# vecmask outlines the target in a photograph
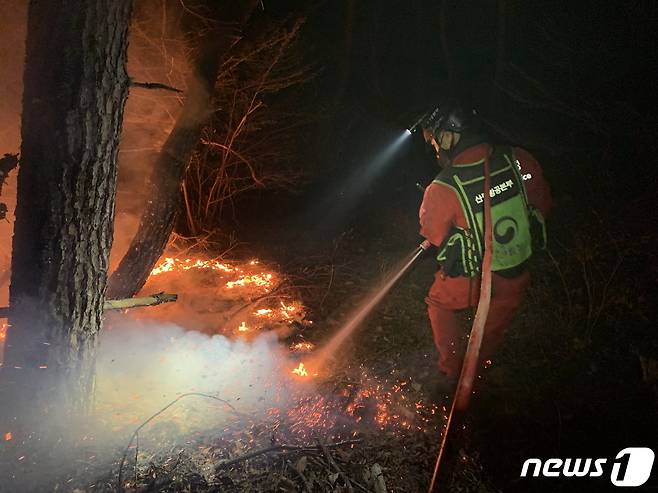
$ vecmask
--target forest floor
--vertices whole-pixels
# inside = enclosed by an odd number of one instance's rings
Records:
[[[530,457],[606,457],[610,465],[619,451],[630,446],[654,446],[658,441],[658,402],[656,366],[658,343],[652,321],[654,312],[647,295],[656,264],[655,252],[645,247],[655,241],[655,233],[635,232],[631,205],[606,219],[590,210],[556,223],[549,252],[538,254],[531,264],[533,283],[492,367],[484,371],[463,427],[448,450],[440,482],[444,492],[606,491],[613,488],[608,469],[602,478],[520,479],[521,466]],[[392,267],[414,247],[419,239],[414,205],[385,207],[362,212],[364,220],[339,235],[327,235],[331,242],[301,234],[282,234],[285,240],[276,242],[278,224],[260,224],[257,230],[258,243],[267,245],[262,254],[284,265],[304,263],[305,254],[311,263],[330,266],[330,281],[322,280],[323,287],[305,297],[316,326],[309,340],[324,341]],[[409,384],[411,401],[429,404],[436,379],[436,356],[424,300],[437,265],[428,251],[388,295],[340,351],[339,366],[345,372],[366,368],[368,373],[392,384]],[[432,421],[421,429],[371,430],[359,446],[368,464],[380,464],[391,491],[424,491],[430,480],[445,413],[440,410]],[[645,486],[651,492],[658,484],[656,472]],[[470,313],[463,313],[464,335],[470,324]],[[566,209],[573,198],[565,197],[562,202]],[[628,235],[642,241],[626,242]]]
[[[589,244],[565,241],[557,226],[552,253],[538,255],[531,264],[533,283],[494,363],[480,378],[469,412],[448,446],[437,491],[485,493],[600,491],[612,489],[608,473],[604,478],[519,478],[523,462],[530,457],[607,457],[610,464],[621,448],[656,445],[656,341],[646,289],[654,257],[623,256],[621,264],[611,249],[602,247],[608,239],[589,234]],[[437,266],[430,251],[420,258],[338,351],[335,358],[289,408],[268,414],[269,418],[247,423],[243,420],[218,422],[214,431],[190,436],[164,453],[152,454],[130,448],[121,474],[125,491],[372,491],[425,492],[430,480],[449,401],[434,402],[432,392],[437,379],[436,355],[424,301]],[[245,243],[229,254],[247,264],[253,257],[290,279],[289,292],[304,304],[303,314],[295,314],[288,330],[274,329],[282,348],[306,341],[320,348],[401,259],[405,258],[420,240],[413,206],[363,211],[364,219],[339,231],[317,232],[265,217],[240,234]],[[91,478],[89,470],[73,482],[82,491],[118,491],[117,463],[111,472]],[[470,323],[470,314],[463,313],[464,338]],[[291,354],[291,361],[304,361],[307,356]],[[210,311],[213,316],[223,310],[219,304]]]
[[[442,492],[605,491],[612,488],[608,475],[603,479],[569,478],[519,478],[523,462],[530,457],[607,457],[610,463],[623,447],[657,444],[649,437],[656,428],[655,367],[655,335],[647,328],[651,326],[641,276],[635,276],[636,285],[629,284],[627,275],[643,261],[626,257],[620,260],[604,246],[608,238],[590,236],[591,244],[572,242],[568,248],[556,240],[555,253],[537,255],[531,266],[534,281],[493,366],[481,375],[469,413],[449,444],[439,482]],[[263,425],[255,436],[252,428],[239,442],[249,446],[236,447],[235,440],[217,439],[189,449],[175,461],[176,467],[153,463],[141,467],[135,490],[144,491],[340,491],[385,491],[424,492],[430,481],[449,401],[433,402],[432,390],[437,380],[435,351],[424,300],[437,266],[430,252],[421,257],[339,350],[333,363],[315,380],[315,392],[323,398],[299,404],[298,413],[322,417],[305,421],[305,433],[287,433]],[[290,345],[301,338],[319,347],[346,322],[350,314],[418,243],[416,216],[405,208],[364,211],[365,220],[338,233],[312,234],[272,221],[250,226],[253,237],[242,235],[249,243],[240,249],[300,281],[299,294],[306,307],[305,318],[314,321],[280,337]],[[200,469],[203,462],[215,471],[210,483]],[[471,315],[464,312],[462,320],[465,338]],[[255,458],[248,454],[273,447]],[[288,415],[291,430],[297,418]],[[611,282],[616,289],[606,291]],[[285,419],[275,426],[285,427]]]

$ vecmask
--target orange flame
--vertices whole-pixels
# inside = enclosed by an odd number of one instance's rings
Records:
[[[270,316],[272,313],[272,311],[273,310],[264,308],[265,309],[260,309],[254,312],[253,314],[257,316]]]
[[[273,277],[272,273],[260,273],[262,274],[246,275],[242,276],[235,281],[229,281],[225,284],[227,288],[231,289],[237,286],[245,286],[249,284],[252,284],[259,287],[270,287]]]
[[[162,275],[165,283],[173,277],[192,276],[199,272],[204,276],[204,281],[217,288],[217,296],[235,301],[236,297],[253,299],[262,294],[271,292],[280,281],[282,276],[276,271],[270,271],[255,258],[244,262],[222,262],[218,260],[207,260],[193,256],[189,258],[170,256],[163,256],[151,273],[154,285],[159,285],[157,277]],[[232,325],[227,329],[234,333],[251,331],[255,332],[261,329],[272,330],[277,328],[279,324],[291,325],[295,322],[310,324],[311,322],[305,319],[306,312],[304,304],[301,300],[289,299],[283,301],[276,295],[274,302],[253,307],[251,311],[246,313],[239,319],[235,321],[239,326]],[[205,279],[206,271],[210,276]]]
[[[292,370],[292,373],[302,377],[304,377],[308,376],[308,372],[303,363],[300,362],[298,367]]]
[[[4,434],[4,440],[7,441],[11,441],[13,437],[12,433],[10,432],[8,432]]]
[[[293,344],[290,348],[291,350],[300,352],[311,351],[314,347],[313,343],[307,342],[298,342],[300,343]]]
[[[225,272],[234,272],[235,268],[219,261],[195,259],[191,258],[181,259],[173,257],[165,257],[163,261],[152,270],[151,275],[153,276],[177,270],[186,271],[192,269],[200,269],[213,270]]]

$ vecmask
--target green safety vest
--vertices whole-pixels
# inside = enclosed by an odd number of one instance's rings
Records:
[[[495,147],[490,158],[490,196],[493,238],[492,259],[492,271],[496,272],[519,268],[532,255],[532,241],[529,215],[531,214],[521,174],[516,160],[510,147]],[[472,277],[480,273],[484,249],[483,225],[484,205],[484,159],[473,163],[455,165],[444,169],[433,182],[444,185],[454,190],[458,196],[468,224],[468,230],[455,227],[449,236],[439,248],[438,259],[447,275]]]

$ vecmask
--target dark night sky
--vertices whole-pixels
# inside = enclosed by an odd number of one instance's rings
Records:
[[[493,84],[496,63],[497,1],[491,0],[472,2],[446,1],[446,38],[457,70],[454,91],[450,87],[440,37],[440,2],[428,0],[355,1],[351,33],[346,33],[349,1],[331,1],[311,10],[303,34],[309,57],[322,68],[319,76],[302,88],[299,99],[308,110],[323,115],[320,122],[308,129],[305,161],[317,161],[321,173],[302,195],[292,198],[292,209],[309,208],[310,218],[320,195],[325,201],[340,200],[340,193],[359,170],[418,115],[453,93],[472,103],[493,127],[487,127],[494,138],[526,147],[540,159],[560,201],[597,182],[604,167],[607,175],[625,169],[619,163],[630,158],[639,166],[647,165],[655,150],[652,107],[653,75],[656,63],[656,42],[654,38],[658,8],[654,2],[536,1],[506,1],[505,67],[500,88]],[[351,216],[358,219],[363,203],[384,202],[412,208],[418,197],[413,183],[429,181],[435,172],[433,161],[423,153],[423,143],[417,140],[401,152],[380,179],[368,184],[360,204],[355,204]],[[265,15],[283,16],[309,6],[310,2],[289,1],[265,3]],[[648,192],[643,188],[625,185],[620,191],[629,194],[618,198],[623,199]],[[266,208],[242,209],[265,216],[270,208],[266,199]],[[277,210],[285,210],[285,201],[277,203]]]
[[[654,2],[561,2],[549,1],[511,2],[507,1],[506,61],[518,66],[543,85],[547,92],[578,110],[594,111],[605,120],[611,114],[604,108],[628,101],[642,116],[648,113],[656,59],[655,33],[657,10]],[[355,8],[348,88],[343,105],[384,117],[399,118],[421,111],[435,103],[447,89],[447,75],[440,44],[439,2],[419,0],[403,1],[384,0],[376,2],[355,2]],[[457,91],[472,99],[483,111],[488,109],[496,54],[496,1],[487,0],[476,2],[446,2],[447,39],[458,69]],[[312,15],[306,33],[319,60],[325,67],[319,90],[328,92],[341,74],[344,58],[346,2],[328,2]],[[543,108],[537,108],[533,121],[561,120]],[[528,110],[519,102],[508,102],[507,112]],[[562,119],[559,126],[578,126]],[[507,96],[499,95],[505,104]]]
[[[456,91],[450,91],[440,40],[439,2],[424,0],[355,2],[348,78],[343,96],[336,105],[335,93],[345,70],[345,24],[348,2],[326,2],[311,14],[305,32],[312,56],[324,69],[320,77],[304,89],[316,108],[332,113],[335,121],[320,130],[315,137],[329,142],[328,147],[341,154],[343,147],[341,128],[355,120],[376,131],[378,126],[396,129],[452,92],[463,96],[474,104],[484,116],[506,132],[502,138],[523,145],[548,160],[558,162],[561,155],[570,152],[596,152],[613,141],[622,154],[644,152],[653,141],[651,128],[655,118],[652,111],[653,71],[657,69],[655,31],[658,9],[655,2],[539,1],[507,2],[506,64],[520,69],[505,69],[502,92],[493,87],[496,55],[496,2],[492,0],[472,2],[446,1],[447,38],[457,69]],[[308,2],[276,2],[276,7],[286,12]],[[373,139],[365,130],[356,139]],[[266,11],[275,7],[265,3]],[[355,148],[351,142],[345,148]]]

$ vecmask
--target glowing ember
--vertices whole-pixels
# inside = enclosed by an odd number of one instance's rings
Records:
[[[227,288],[231,289],[237,286],[246,286],[250,284],[260,287],[270,287],[273,277],[273,275],[269,273],[260,273],[262,274],[248,275],[241,276],[238,280],[234,281],[229,281],[225,284]]]
[[[300,376],[304,377],[308,376],[308,372],[303,363],[300,362],[298,367],[292,370],[292,373],[297,375]]]
[[[415,432],[435,432],[439,427],[444,426],[447,419],[447,410],[424,400],[419,394],[419,387],[408,382],[394,382],[372,380],[364,372],[361,378],[348,383],[341,389],[335,386],[333,394],[323,396],[323,392],[308,395],[299,400],[294,408],[286,411],[286,417],[293,422],[290,429],[304,437],[310,436],[315,432],[321,431],[333,433],[348,423],[369,423],[380,429],[396,433]],[[272,409],[272,415],[276,416],[281,410]],[[351,420],[345,420],[348,416]]]
[[[253,314],[257,316],[269,316],[272,314],[272,310],[270,309],[260,309],[253,313]]]
[[[312,343],[308,342],[301,342],[291,345],[290,349],[294,351],[303,352],[310,351],[315,347]]]
[[[249,328],[247,327],[245,322],[243,321],[238,328],[239,331],[241,332],[245,332],[249,330]]]
[[[280,303],[281,307],[280,311],[282,316],[287,319],[291,319],[291,314],[295,313],[297,311],[297,307],[294,305],[285,305],[282,300]]]
[[[11,432],[8,432],[4,434],[4,440],[7,441],[8,441],[12,440],[13,436]]]

